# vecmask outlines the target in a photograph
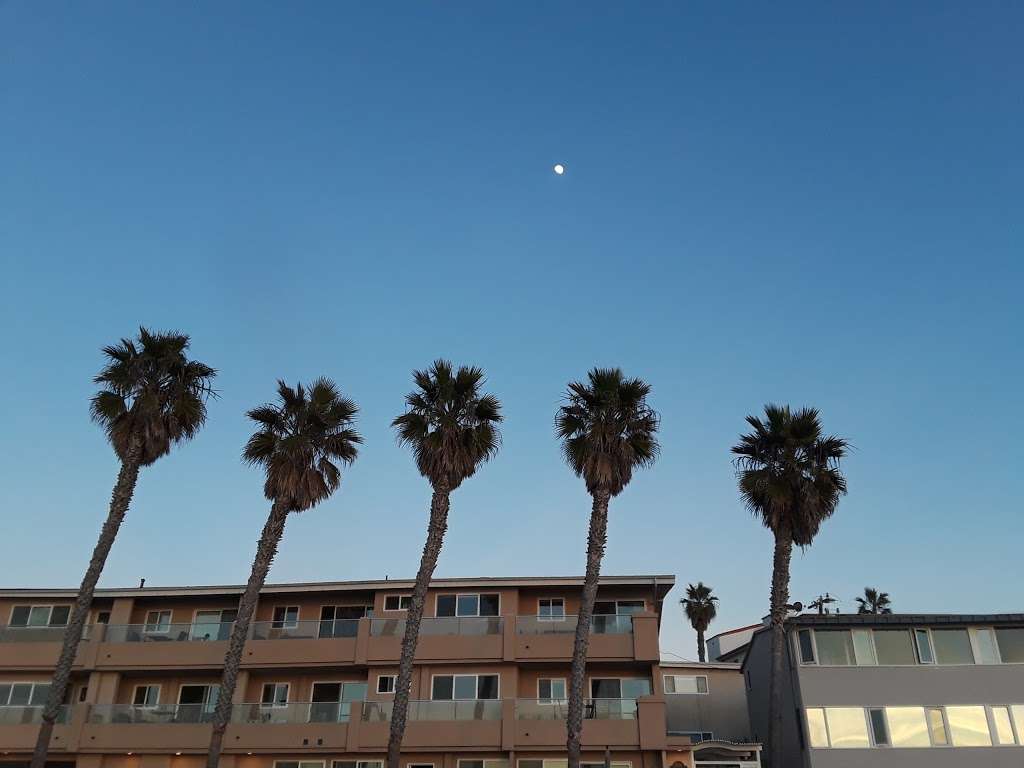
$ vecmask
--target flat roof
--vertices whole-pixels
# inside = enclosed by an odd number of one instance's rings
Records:
[[[749,625],[724,631],[711,636],[708,640],[711,640],[738,633],[757,629],[765,625],[760,622],[758,623]]]
[[[925,625],[1005,624],[1024,624],[1024,613],[974,614],[927,614],[895,613],[893,614],[801,614],[787,619],[787,623],[804,626],[812,626],[816,625],[833,626],[893,625],[898,626]]]
[[[583,576],[525,576],[513,577],[438,578],[431,581],[432,588],[486,587],[582,587],[584,580]],[[344,591],[411,590],[415,584],[414,579],[314,582],[266,584],[260,592],[264,594],[299,592],[331,592]],[[239,595],[244,591],[245,585],[199,585],[195,586],[152,586],[128,588],[100,588],[95,591],[94,598]],[[675,585],[674,575],[609,575],[600,577],[599,584],[603,586],[649,586],[656,589],[659,597],[663,597]],[[69,588],[40,589],[36,588],[0,588],[0,598],[34,598],[73,599],[77,594],[77,589]]]
[[[696,661],[692,662],[676,661],[668,661],[661,659],[659,666],[663,669],[719,669],[739,671],[741,668],[741,663],[719,662],[702,662]]]

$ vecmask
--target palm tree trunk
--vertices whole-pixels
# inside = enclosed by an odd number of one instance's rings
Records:
[[[699,627],[697,630],[697,635],[698,657],[700,663],[705,663],[706,659],[706,649],[705,644],[704,629]]]
[[[276,501],[272,507],[258,544],[247,586],[240,599],[237,614],[230,636],[220,686],[218,701],[214,712],[212,733],[207,760],[207,768],[217,768],[222,749],[224,734],[229,721],[242,654],[256,604],[283,535],[288,512],[284,504]]]
[[[408,610],[393,703],[387,757],[387,768],[398,768],[407,715],[414,660],[420,626],[425,604],[426,595],[442,546],[447,527],[447,521],[450,504],[449,499],[449,489],[446,484],[438,483],[433,490],[427,536],[416,581]]]
[[[80,586],[64,635],[62,648],[55,670],[42,716],[42,720],[31,762],[31,768],[44,768],[55,721],[58,716],[66,694],[73,664],[92,602],[95,588],[132,498],[140,468],[141,440],[135,439],[128,447],[112,493],[109,510],[91,559]]]
[[[588,539],[586,569],[582,596],[577,618],[570,679],[567,720],[567,738],[568,768],[579,768],[581,756],[581,739],[584,703],[585,666],[601,564],[607,541],[608,508],[610,495],[607,490],[598,490],[593,493],[592,510]]]
[[[782,768],[782,732],[783,718],[782,703],[783,665],[785,645],[785,622],[789,597],[790,565],[793,544],[791,532],[786,528],[780,528],[776,533],[774,550],[770,614],[772,667],[769,688],[770,719],[769,728],[770,768]]]

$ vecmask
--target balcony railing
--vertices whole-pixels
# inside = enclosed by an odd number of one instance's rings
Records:
[[[348,723],[351,718],[352,702],[290,702],[284,705],[275,706],[259,703],[245,703],[234,705],[232,709],[232,722],[246,724],[291,724],[314,723]]]
[[[215,706],[211,704],[192,704],[160,705],[151,707],[117,704],[115,705],[94,705],[90,707],[88,722],[94,724],[189,724],[208,723],[212,721]]]
[[[338,638],[354,638],[358,635],[359,619],[337,619],[335,620],[306,620],[289,622],[273,621],[252,622],[250,638],[256,640],[297,639]]]
[[[423,617],[420,626],[420,636],[458,635],[469,636],[499,635],[503,632],[503,617]],[[370,635],[376,637],[404,637],[406,623],[404,619],[391,619],[377,618],[371,620]]]
[[[521,635],[571,635],[575,633],[577,622],[577,617],[573,615],[558,617],[518,615],[516,625],[517,633]],[[592,615],[591,634],[629,634],[633,633],[632,616],[628,615]]]
[[[637,709],[636,699],[588,699],[584,705],[584,718],[603,720],[629,720],[636,719]],[[566,720],[568,712],[568,702],[564,700],[547,700],[521,699],[516,702],[515,712],[517,720]]]
[[[7,642],[50,642],[57,643],[62,642],[66,628],[65,626],[49,626],[45,627],[15,626],[0,625],[0,643]],[[84,625],[82,640],[90,639],[94,630],[93,625]]]
[[[38,724],[42,722],[43,705],[31,706],[16,706],[0,706],[0,725]],[[56,724],[66,724],[69,720],[70,706],[64,705],[59,708]]]
[[[409,721],[465,721],[498,720],[502,719],[502,702],[498,700],[472,700],[438,701],[409,701],[408,716]],[[362,709],[362,720],[368,722],[383,722],[390,721],[392,710],[392,702],[364,702]]]
[[[227,640],[234,622],[202,622],[200,623],[166,623],[158,625],[137,624],[123,625],[107,625],[104,637],[105,642],[115,643],[128,642],[165,642],[206,641]]]

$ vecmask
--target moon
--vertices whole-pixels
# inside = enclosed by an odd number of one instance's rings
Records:
[[[556,175],[563,175],[565,172],[565,167],[562,163],[557,163],[553,166],[553,170]]]

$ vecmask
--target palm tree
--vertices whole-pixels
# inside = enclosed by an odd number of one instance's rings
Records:
[[[455,372],[450,361],[438,360],[427,370],[413,372],[416,389],[406,396],[407,411],[393,420],[399,443],[411,447],[419,471],[433,487],[427,536],[407,614],[393,705],[388,750],[388,768],[398,768],[407,715],[414,659],[427,590],[443,544],[449,509],[449,495],[483,463],[497,454],[500,444],[501,404],[495,396],[480,392],[485,378],[480,368],[462,366]]]
[[[691,584],[687,585],[686,597],[679,601],[684,607],[686,616],[697,635],[698,658],[701,663],[706,662],[706,655],[704,634],[710,624],[715,618],[717,614],[716,604],[720,599],[713,595],[711,587],[699,582],[695,585]]]
[[[564,458],[576,475],[583,478],[592,501],[588,540],[585,578],[575,634],[571,671],[567,723],[568,768],[579,768],[583,714],[585,663],[602,559],[606,545],[609,500],[620,493],[630,481],[635,469],[652,465],[659,451],[656,435],[659,423],[658,414],[646,404],[651,386],[640,379],[626,379],[621,370],[595,368],[588,373],[588,382],[569,383],[565,404],[559,408],[555,421],[556,434],[561,441]]]
[[[255,607],[283,534],[288,514],[310,509],[328,498],[341,484],[341,473],[337,463],[349,465],[356,459],[361,438],[353,427],[358,408],[353,401],[343,396],[332,380],[320,377],[307,388],[300,383],[293,389],[283,381],[278,382],[278,402],[251,409],[247,414],[258,426],[243,450],[244,462],[265,469],[264,495],[272,504],[258,544],[247,585],[240,599],[225,659],[207,761],[208,768],[216,768],[221,754],[223,738],[229,719],[242,653]]]
[[[886,592],[880,592],[873,588],[869,587],[864,587],[864,597],[855,598],[859,606],[857,614],[892,614],[890,595]]]
[[[739,491],[746,506],[775,536],[770,609],[772,671],[769,688],[770,716],[769,742],[772,768],[782,768],[782,718],[781,695],[785,621],[789,596],[790,564],[793,544],[809,547],[823,522],[835,512],[840,498],[847,490],[846,481],[838,466],[847,449],[847,441],[835,436],[823,436],[819,412],[811,407],[791,411],[789,406],[765,405],[765,419],[749,415],[746,420],[754,431],[742,436],[732,450],[736,460]]]
[[[217,371],[203,363],[187,359],[189,336],[174,332],[153,332],[141,327],[137,340],[124,339],[118,344],[102,348],[107,362],[93,381],[101,388],[92,398],[90,409],[92,420],[102,427],[121,465],[113,490],[107,517],[80,586],[64,635],[63,644],[42,716],[42,721],[31,763],[32,768],[44,768],[54,724],[67,691],[72,666],[83,632],[97,582],[131,501],[141,467],[153,464],[176,444],[192,439],[206,421],[206,400],[213,394],[212,383]]]

